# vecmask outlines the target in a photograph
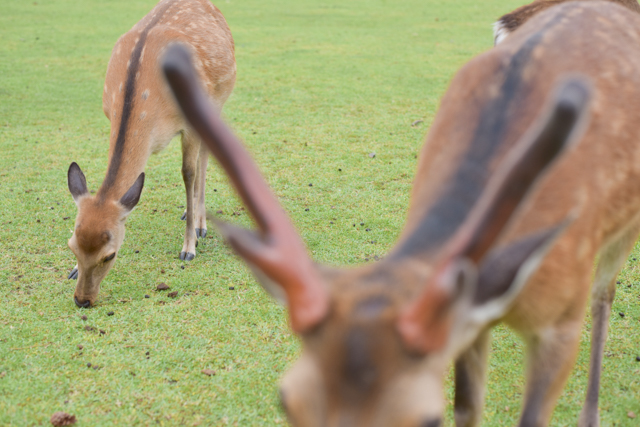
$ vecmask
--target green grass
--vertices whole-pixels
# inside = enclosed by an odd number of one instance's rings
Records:
[[[114,41],[152,8],[154,1],[0,0],[0,317],[0,425],[47,425],[51,413],[61,410],[77,415],[80,425],[285,425],[277,400],[277,380],[296,357],[300,344],[287,328],[286,312],[271,301],[214,232],[198,248],[198,257],[187,265],[178,260],[184,228],[179,218],[184,202],[179,143],[150,159],[142,202],[129,219],[127,236],[114,269],[104,281],[96,309],[79,311],[72,302],[74,283],[65,279],[76,260],[66,246],[76,209],[66,187],[66,169],[76,160],[86,173],[90,188],[97,189],[106,170],[109,124],[102,113],[101,96],[106,66]],[[492,47],[491,23],[501,14],[521,4],[517,1],[389,1],[230,0],[220,4],[236,40],[238,71],[237,86],[223,114],[247,144],[317,260],[333,264],[355,264],[388,251],[402,228],[418,150],[452,73],[473,56]],[[610,329],[602,388],[602,426],[639,424],[625,415],[631,410],[640,415],[640,340],[640,271],[632,258],[623,272]],[[523,391],[523,344],[502,326],[494,334],[485,421],[493,427],[516,423]],[[588,363],[588,329],[586,325],[578,363],[555,412],[553,425],[575,425],[584,394]],[[207,185],[207,207],[230,214],[241,207],[216,166],[211,165]],[[180,293],[175,301],[152,289],[161,281]],[[216,376],[203,376],[201,369],[215,369]],[[364,221],[371,232],[351,225]],[[250,223],[243,212],[235,221]]]

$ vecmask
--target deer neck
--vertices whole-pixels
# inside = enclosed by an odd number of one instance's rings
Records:
[[[143,128],[132,128],[122,137],[118,136],[116,130],[116,135],[112,140],[110,144],[108,166],[105,178],[97,194],[98,198],[106,198],[118,200],[125,194],[144,170],[148,159],[150,155],[150,142],[151,136],[147,130]]]

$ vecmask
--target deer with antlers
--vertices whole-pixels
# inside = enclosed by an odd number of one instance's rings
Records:
[[[80,307],[88,307],[93,304],[98,294],[101,282],[113,266],[124,238],[125,220],[139,200],[144,182],[144,170],[149,156],[164,149],[175,135],[182,134],[182,174],[186,191],[186,230],[180,259],[189,261],[195,257],[198,237],[206,237],[205,187],[208,152],[195,133],[186,124],[164,82],[157,62],[168,46],[178,42],[193,52],[198,79],[204,83],[207,95],[220,109],[231,93],[235,82],[236,68],[232,35],[221,12],[207,0],[163,0],[116,43],[108,66],[103,95],[103,111],[111,123],[108,167],[106,176],[95,197],[89,194],[85,177],[77,163],[72,163],[68,171],[68,187],[79,209],[73,234],[68,245],[77,258],[77,264],[69,276],[78,280],[74,296],[75,303]]]
[[[613,3],[571,2],[537,15],[499,46],[475,58],[457,73],[443,98],[420,155],[406,226],[397,244],[381,262],[350,268],[334,268],[315,264],[308,255],[303,242],[252,161],[197,84],[188,53],[179,46],[171,47],[164,61],[164,72],[186,118],[218,159],[255,220],[258,231],[250,231],[213,219],[231,246],[243,258],[265,288],[288,305],[291,328],[302,338],[302,355],[281,382],[282,403],[294,426],[438,427],[442,422],[444,407],[443,384],[448,364],[455,361],[455,414],[457,426],[477,426],[481,420],[490,327],[502,320],[521,334],[527,343],[528,365],[525,400],[519,426],[547,426],[556,400],[575,361],[592,279],[592,269],[597,253],[599,261],[593,287],[593,325],[592,362],[587,399],[580,420],[580,426],[598,426],[598,383],[604,343],[617,274],[640,231],[640,145],[636,143],[640,93],[640,54],[640,17]]]
[[[502,16],[498,21],[494,23],[494,44],[496,45],[507,39],[505,38],[533,16],[553,6],[570,1],[579,1],[577,0],[536,0],[531,3],[523,6],[509,13]],[[640,12],[640,6],[637,0],[578,0],[581,1],[610,1],[626,7],[635,12]]]

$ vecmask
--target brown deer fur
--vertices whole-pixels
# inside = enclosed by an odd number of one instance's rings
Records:
[[[207,0],[163,0],[116,43],[108,66],[103,95],[103,110],[111,124],[107,175],[94,198],[87,191],[84,176],[75,162],[69,170],[69,187],[78,206],[75,229],[69,245],[79,261],[70,278],[78,278],[74,301],[81,306],[93,304],[98,294],[100,283],[115,262],[115,257],[124,237],[124,221],[139,199],[144,177],[143,173],[149,156],[164,149],[176,134],[182,133],[182,172],[186,190],[186,231],[180,259],[194,259],[197,238],[206,236],[205,184],[208,155],[198,138],[186,125],[165,85],[157,62],[169,44],[180,43],[188,47],[196,59],[196,69],[210,99],[221,108],[233,89],[236,72],[233,40],[225,20],[220,11]],[[123,198],[133,184],[136,191],[129,194],[127,207]]]
[[[170,50],[164,64],[165,74],[187,118],[226,170],[259,227],[257,233],[220,223],[221,231],[267,289],[278,288],[291,313],[292,326],[302,339],[302,355],[281,382],[282,404],[294,426],[440,427],[444,409],[443,382],[449,362],[456,359],[455,417],[458,426],[477,426],[481,421],[489,331],[493,324],[503,321],[520,333],[526,342],[528,364],[526,390],[520,426],[548,426],[554,405],[574,363],[597,254],[599,258],[593,293],[594,322],[589,392],[580,420],[580,426],[598,426],[597,392],[606,326],[615,289],[615,277],[640,231],[640,145],[636,142],[640,109],[640,16],[611,2],[568,2],[536,15],[503,43],[469,62],[454,77],[431,127],[419,159],[407,222],[397,245],[382,262],[349,268],[317,267],[310,273],[306,254],[289,221],[246,154],[196,87],[184,51]],[[306,317],[299,301],[309,304],[315,291],[320,309]],[[547,150],[573,141],[572,145],[550,158]],[[540,146],[546,159],[540,163]]]
[[[579,1],[577,0],[536,0],[533,2],[523,6],[501,17],[494,25],[494,42],[496,45],[505,39],[509,35],[533,16],[553,6],[569,1]],[[640,12],[640,6],[637,0],[595,0],[598,1],[610,1],[626,7],[636,12]],[[595,1],[593,0],[579,0],[582,1]]]

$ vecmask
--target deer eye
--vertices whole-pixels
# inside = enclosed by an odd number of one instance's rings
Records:
[[[114,253],[111,254],[104,258],[103,262],[105,262],[105,263],[110,261],[113,260],[116,255],[115,251]]]

